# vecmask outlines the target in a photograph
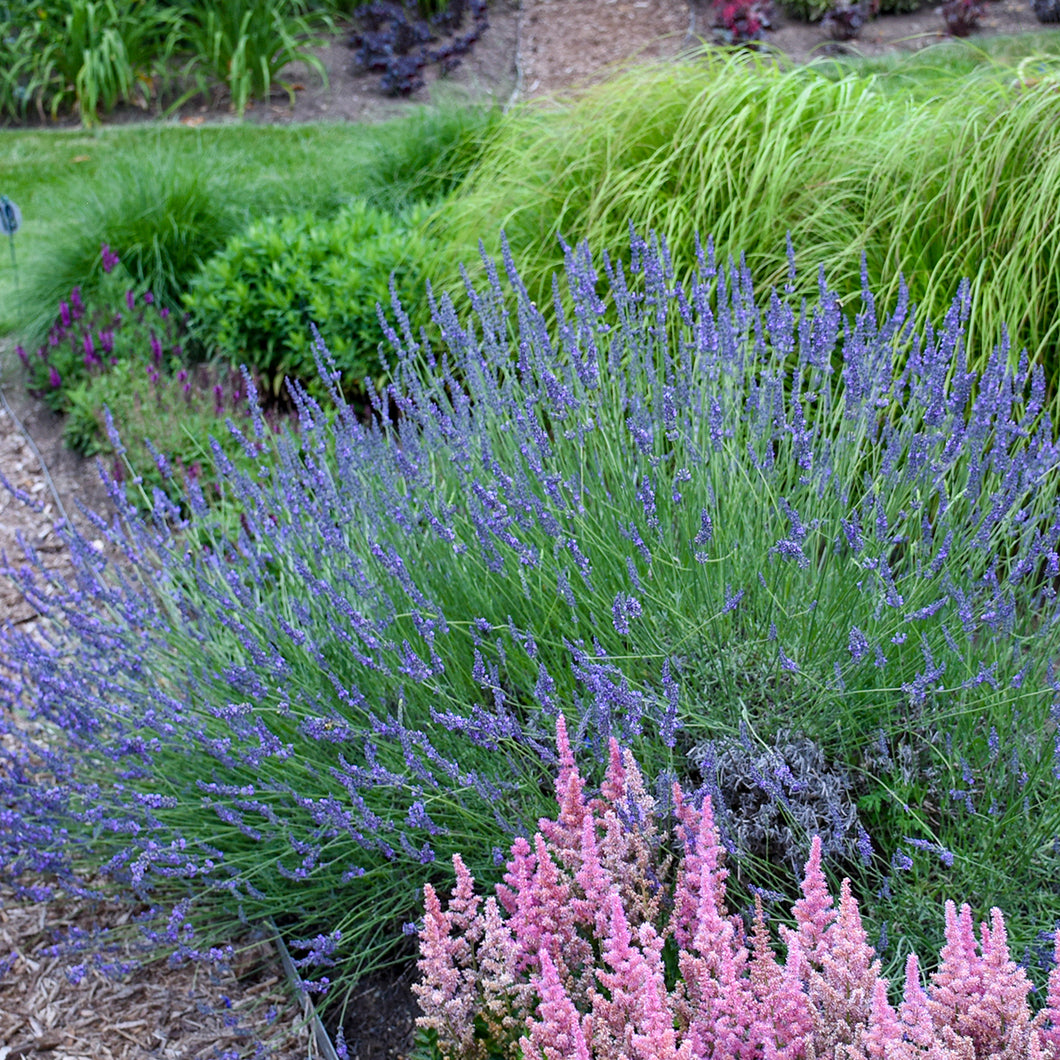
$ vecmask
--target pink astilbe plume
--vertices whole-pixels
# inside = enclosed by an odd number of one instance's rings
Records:
[[[1054,939],[1054,967],[1049,973],[1046,1004],[1043,1010],[1043,1029],[1040,1034],[1043,1044],[1051,1048],[1056,1056],[1060,1057],[1060,930],[1057,930]]]
[[[647,971],[639,994],[635,1033],[632,1038],[633,1056],[638,1060],[696,1060],[692,1051],[693,1044],[690,1038],[678,1043],[675,1022],[676,1014],[672,995],[667,991],[664,972],[663,951],[664,939],[651,924],[643,924],[637,932]]]
[[[860,1044],[867,1060],[918,1060],[919,1054],[915,1045],[906,1039],[903,1025],[887,997],[887,981],[878,977],[874,981],[869,1022],[862,1034]]]
[[[719,908],[715,900],[716,888],[714,873],[707,862],[701,865],[700,900],[695,930],[690,949],[680,951],[678,962],[691,1010],[690,1030],[696,1055],[743,1058],[749,1060],[754,1056],[754,1044],[749,1040],[751,1029],[756,1023],[755,1003],[747,974],[748,952],[737,940],[735,928],[724,907]]]
[[[482,899],[474,891],[475,881],[459,854],[454,854],[452,859],[456,876],[456,885],[449,900],[447,912],[451,933],[460,936],[466,948],[467,958],[460,958],[466,961],[470,957],[471,948],[481,937],[483,926],[477,916]]]
[[[511,929],[519,947],[515,962],[515,971],[536,970],[539,953],[546,950],[563,978],[570,975],[574,965],[584,960],[588,954],[588,945],[576,935],[570,880],[553,861],[543,837],[539,833],[534,836],[535,869],[529,883],[521,886],[517,894],[511,920]]]
[[[976,1037],[981,1033],[988,1033],[988,1029],[978,1027],[978,1019],[972,1014],[978,1012],[983,999],[984,987],[982,964],[975,937],[971,909],[967,904],[962,905],[959,915],[953,902],[945,902],[945,943],[940,953],[941,960],[938,970],[932,975],[928,995],[928,1005],[936,1030],[948,1026],[957,1036],[968,1039],[974,1049]]]
[[[506,872],[503,877],[504,883],[497,885],[496,892],[499,902],[509,915],[515,915],[519,894],[531,884],[536,868],[536,856],[527,839],[521,836],[513,842]]]
[[[642,952],[632,944],[633,940],[621,899],[617,892],[612,892],[606,904],[607,932],[603,939],[602,956],[606,968],[597,968],[596,981],[606,993],[595,992],[592,1004],[592,1018],[594,1057],[627,1056],[631,1053],[635,1021],[642,1003],[642,994],[651,975]]]
[[[564,718],[561,713],[557,719],[557,746],[559,769],[555,784],[556,795],[559,811],[555,821],[543,818],[538,821],[538,830],[549,843],[554,854],[562,864],[572,872],[577,871],[580,846],[584,821],[593,817],[584,797],[585,782],[578,771],[570,745]]]
[[[520,1034],[525,1030],[525,1022],[533,1007],[534,993],[532,984],[524,977],[516,977],[513,971],[518,947],[508,922],[503,919],[498,902],[493,896],[485,900],[481,918],[483,927],[481,940],[476,954],[478,975],[480,1007],[479,1012],[494,1043],[510,1041],[514,1047]]]
[[[609,741],[609,760],[604,783],[601,788],[601,797],[613,806],[620,804],[627,794],[628,778],[622,750],[613,736]]]
[[[606,785],[607,797],[591,801],[591,806],[603,826],[604,834],[598,845],[601,866],[617,884],[631,925],[655,921],[659,916],[662,896],[658,881],[663,869],[656,863],[659,845],[656,806],[655,800],[646,790],[641,772],[631,752],[626,751],[616,756],[617,746],[612,740],[613,752]]]
[[[802,987],[797,954],[795,965],[782,968],[776,960],[764,919],[761,898],[756,895],[752,942],[752,954],[749,969],[750,986],[755,1005],[756,1021],[749,1033],[749,1038],[761,1046],[761,1054],[772,1060],[801,1060],[805,1052],[805,1042],[812,1029],[812,1020],[807,997]]]
[[[880,978],[880,965],[864,931],[857,903],[851,892],[849,880],[843,879],[837,920],[826,930],[819,969],[810,967],[807,991],[814,1022],[814,1044],[818,1055],[830,1055],[839,1045],[851,1045],[857,1042],[868,1025],[876,983]]]
[[[970,1042],[977,1060],[994,1056],[1024,1056],[1033,1037],[1037,1037],[1027,1002],[1032,986],[1024,971],[1010,959],[1003,916],[997,908],[991,909],[991,925],[981,925],[981,953],[977,951],[970,908],[965,904],[957,916],[952,902],[946,902],[946,940],[939,969],[932,978],[928,1004],[936,1029],[949,1028],[953,1034]]]
[[[792,910],[797,930],[792,931],[785,926],[780,926],[781,935],[789,949],[798,948],[809,967],[820,969],[823,958],[829,947],[828,931],[835,919],[836,913],[821,866],[821,841],[819,836],[814,836],[801,887],[803,897],[796,901]]]
[[[985,924],[981,927],[982,973],[985,980],[980,1021],[993,1029],[993,1034],[988,1034],[981,1039],[983,1049],[996,1049],[1000,1043],[1005,1049],[1026,1052],[1032,1037],[1038,1038],[1037,1028],[1032,1026],[1032,1018],[1028,1003],[1033,987],[1025,971],[1011,959],[1007,941],[1007,932],[1001,910],[995,907],[991,911],[991,922],[989,930]]]
[[[725,908],[725,881],[729,872],[724,866],[725,851],[719,840],[710,797],[705,795],[701,809],[697,811],[685,802],[680,787],[675,783],[673,789],[674,803],[685,856],[678,871],[674,892],[674,909],[668,924],[679,947],[687,948],[691,943],[700,902],[700,889],[704,867],[709,870],[714,892],[714,908]]]
[[[609,926],[608,912],[611,895],[620,896],[610,876],[606,873],[600,860],[595,833],[595,824],[592,817],[587,817],[583,823],[579,866],[575,879],[582,896],[572,899],[572,911],[577,924],[592,927],[597,939],[605,939]]]
[[[910,953],[906,962],[903,1000],[899,1008],[900,1017],[907,1036],[912,1043],[921,1049],[928,1050],[938,1043],[928,997],[921,984],[918,958],[915,953]]]
[[[534,979],[541,1000],[536,1017],[528,1021],[529,1036],[521,1037],[520,1044],[525,1060],[592,1060],[582,1021],[573,1003],[568,996],[556,967],[546,949],[539,953],[540,972]]]
[[[426,910],[423,928],[420,933],[420,957],[418,963],[420,981],[413,986],[423,1014],[417,1021],[419,1025],[435,1029],[441,1042],[460,1051],[471,1047],[473,1039],[473,1020],[477,1007],[477,985],[474,976],[467,971],[471,955],[470,946],[462,936],[452,937],[452,917],[443,911],[434,888],[429,883],[425,887]]]

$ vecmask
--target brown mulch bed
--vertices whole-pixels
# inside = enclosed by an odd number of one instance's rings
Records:
[[[169,966],[163,958],[115,981],[91,966],[78,983],[67,974],[72,958],[50,954],[53,945],[72,930],[90,932],[106,927],[116,932],[129,925],[131,910],[126,906],[100,906],[80,900],[23,901],[6,888],[0,888],[0,958],[8,969],[0,982],[0,1060],[143,1060],[194,1060],[226,1054],[252,1055],[261,1045],[274,1060],[303,1060],[317,1055],[301,1014],[290,993],[273,946],[257,942],[234,959],[232,972],[212,976],[200,966]]]

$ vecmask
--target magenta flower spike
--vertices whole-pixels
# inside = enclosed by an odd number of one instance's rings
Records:
[[[705,796],[701,810],[697,812],[685,804],[679,789],[675,786],[675,802],[682,825],[685,854],[677,879],[674,894],[674,911],[671,924],[675,939],[680,947],[686,948],[691,944],[700,902],[700,891],[704,868],[708,868],[714,889],[714,903],[717,908],[723,907],[725,902],[725,881],[729,872],[724,867],[724,850],[719,841],[710,795]]]
[[[580,862],[575,879],[584,897],[573,899],[572,906],[576,922],[592,927],[598,940],[604,938],[608,930],[608,911],[612,896],[617,896],[615,885],[604,870],[600,860],[594,819],[587,814],[582,824],[582,838],[580,850]]]
[[[620,802],[626,790],[627,777],[623,761],[622,752],[616,740],[612,737],[609,741],[609,759],[605,782],[601,789],[602,797],[614,805]]]
[[[582,829],[585,819],[592,816],[583,796],[585,784],[578,771],[568,738],[565,720],[561,714],[557,717],[556,738],[559,767],[555,784],[555,788],[559,811],[555,820],[541,819],[538,823],[539,831],[551,844],[562,861],[574,872],[577,868],[577,854],[582,842]]]

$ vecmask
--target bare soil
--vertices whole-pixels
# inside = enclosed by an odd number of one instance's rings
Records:
[[[16,901],[9,890],[0,897],[0,1033],[0,1060],[105,1058],[187,1060],[268,1040],[279,1060],[317,1056],[297,1004],[285,993],[282,970],[274,953],[260,951],[260,960],[221,983],[205,983],[192,971],[155,964],[120,983],[92,974],[76,987],[65,978],[60,959],[45,955],[56,931],[65,927],[120,923],[128,909],[99,909],[72,902],[37,904]],[[354,69],[346,29],[318,53],[329,74],[325,86],[307,69],[290,69],[288,79],[295,87],[293,106],[282,93],[249,109],[245,119],[252,122],[375,121],[393,117],[448,94],[506,105],[518,100],[543,99],[600,79],[635,62],[673,60],[709,37],[709,6],[702,0],[567,0],[493,0],[489,29],[457,70],[445,79],[428,68],[425,88],[408,99],[390,99],[379,91],[377,76]],[[11,414],[0,404],[0,473],[34,505],[23,503],[0,488],[0,550],[13,560],[22,554],[19,538],[32,544],[47,567],[63,573],[70,568],[54,524],[64,513],[91,533],[78,505],[107,512],[107,496],[94,462],[79,458],[61,445],[62,421],[28,397],[11,369],[11,342],[0,341],[0,369],[6,369]],[[410,990],[410,968],[365,981],[348,1003],[345,1031],[350,1057],[366,1060],[396,1060],[407,1055],[414,1031],[415,1006]],[[919,49],[944,40],[941,17],[932,5],[911,14],[881,17],[863,30],[860,40],[840,46],[845,53],[873,56],[901,49]],[[780,14],[765,43],[797,63],[838,50],[819,26],[795,22]],[[979,36],[1047,29],[1034,20],[1028,0],[991,0]],[[13,582],[0,579],[0,622],[30,630],[40,618]],[[188,103],[174,119],[190,125],[236,120],[222,96]],[[153,116],[130,107],[107,121],[141,121]],[[224,1024],[231,1011],[216,1006],[223,993],[240,1016],[238,1029]],[[281,1015],[270,1023],[253,1020],[275,1005]]]

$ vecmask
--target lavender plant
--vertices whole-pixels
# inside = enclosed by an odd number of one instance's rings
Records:
[[[116,887],[160,905],[176,901],[192,931],[198,902],[226,904],[234,924],[272,917],[301,949],[305,977],[322,990],[393,956],[422,884],[444,878],[443,862],[459,851],[476,879],[496,879],[495,848],[545,813],[555,716],[564,712],[577,751],[598,775],[611,737],[632,748],[649,777],[685,773],[687,750],[750,725],[764,741],[797,724],[836,771],[863,772],[869,748],[930,742],[941,790],[967,793],[931,805],[894,774],[872,775],[872,847],[854,880],[870,922],[891,918],[921,952],[938,952],[937,916],[923,882],[946,858],[949,890],[1005,907],[1014,946],[1044,927],[1055,908],[1057,682],[1058,461],[1041,372],[998,349],[981,377],[966,370],[962,340],[965,292],[937,331],[912,334],[905,304],[878,320],[871,291],[851,318],[821,280],[818,302],[796,306],[781,291],[757,299],[747,270],[717,268],[708,244],[690,284],[676,283],[666,248],[633,235],[629,268],[602,259],[605,284],[587,248],[566,249],[566,295],[557,280],[555,332],[526,293],[509,256],[484,290],[468,289],[469,319],[447,298],[428,297],[443,350],[421,344],[397,303],[388,335],[399,356],[393,383],[372,398],[376,419],[364,424],[341,401],[325,357],[321,376],[336,405],[328,410],[293,385],[300,430],[242,472],[214,445],[215,476],[240,512],[239,532],[188,483],[185,515],[161,492],[146,519],[114,488],[120,518],[100,525],[121,560],[113,563],[67,529],[77,574],[64,582],[28,561],[8,569],[49,619],[44,642],[7,630],[0,859],[7,874],[50,872],[68,888]],[[737,646],[762,675],[759,695],[747,696]],[[733,858],[737,880],[762,883],[756,862]],[[266,429],[259,414],[246,431],[249,456]],[[1017,745],[996,757],[990,729]]]

